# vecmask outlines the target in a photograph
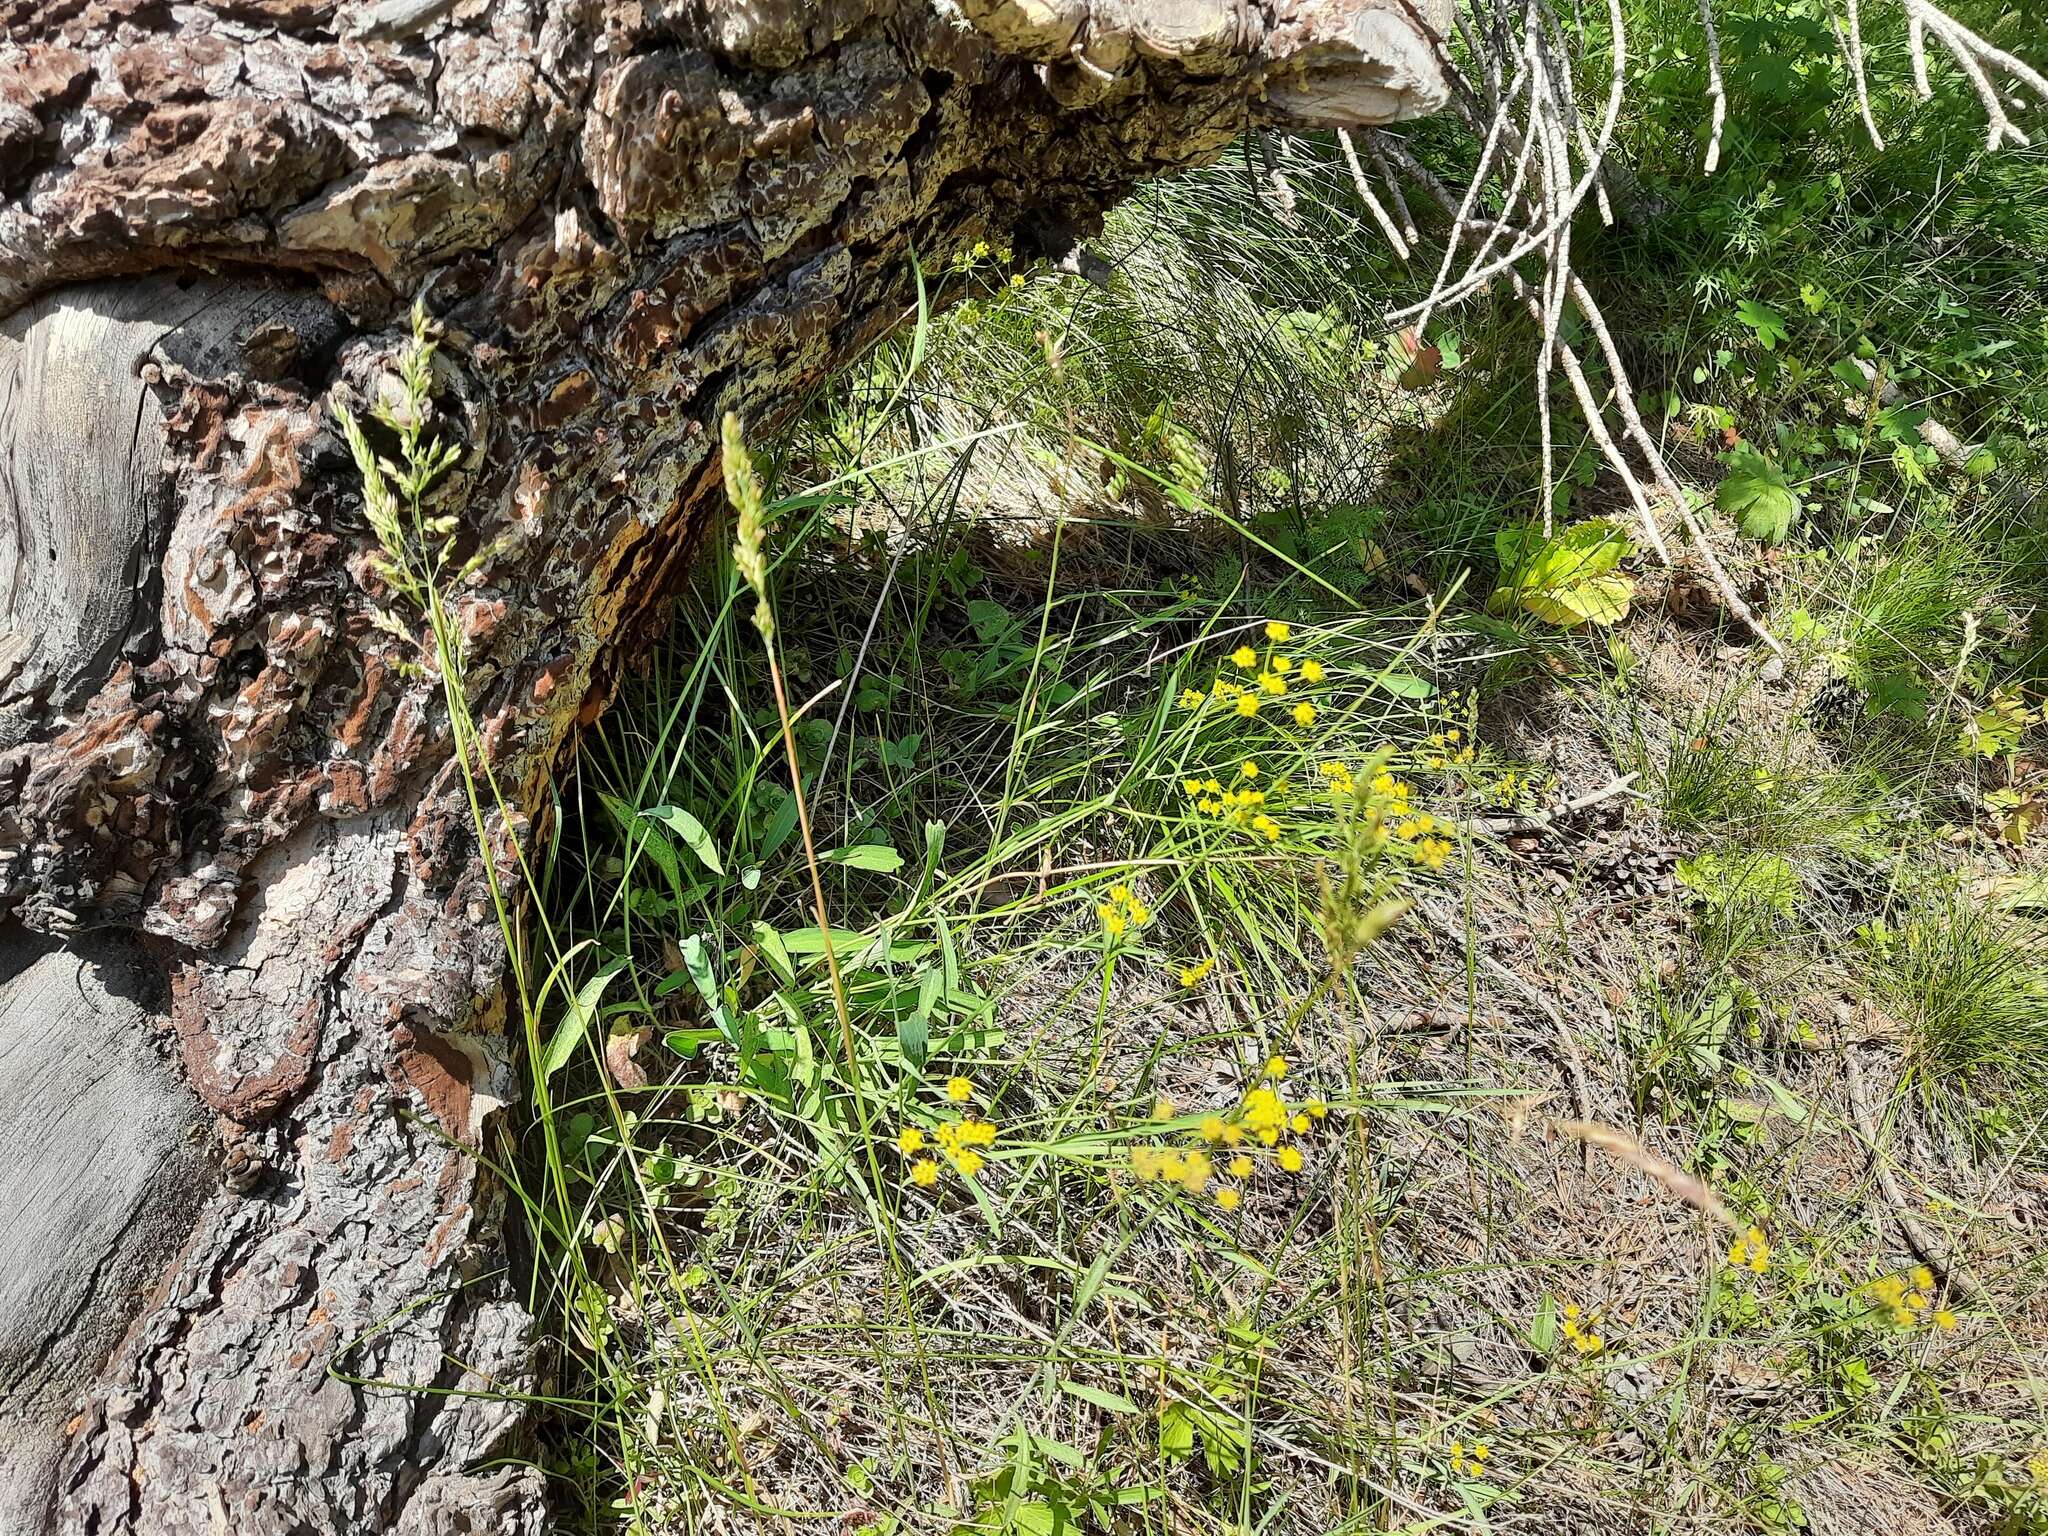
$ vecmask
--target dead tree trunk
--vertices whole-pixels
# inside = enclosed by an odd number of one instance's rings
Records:
[[[1057,254],[1136,179],[1204,159],[1252,122],[1367,124],[1434,110],[1446,90],[1430,28],[1446,26],[1445,0],[75,0],[0,0],[0,924],[0,1160],[9,1218],[0,1261],[0,1531],[283,1533],[540,1529],[538,1475],[476,1466],[510,1447],[528,1374],[527,1321],[505,1267],[501,1195],[473,1157],[492,1112],[518,1096],[489,880],[512,887],[564,744],[603,707],[618,663],[673,589],[718,478],[716,421],[728,408],[771,428],[812,385],[906,317],[912,247],[928,266],[975,242]],[[453,611],[484,754],[514,808],[475,839],[422,617],[386,589],[330,402],[373,398],[419,295],[444,334],[433,383],[437,428],[464,451],[435,505],[457,525]],[[145,949],[164,989],[158,1006],[136,974]]]

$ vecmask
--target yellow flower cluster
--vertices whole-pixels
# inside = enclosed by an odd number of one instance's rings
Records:
[[[973,1118],[971,1110],[965,1118],[939,1121],[928,1138],[924,1128],[910,1124],[901,1129],[896,1139],[897,1150],[910,1161],[907,1175],[912,1183],[925,1189],[937,1185],[942,1170],[939,1161],[930,1154],[933,1143],[959,1174],[972,1179],[987,1163],[981,1149],[993,1147],[1000,1132],[992,1121]],[[968,1078],[957,1076],[949,1078],[944,1089],[950,1102],[967,1103],[973,1096],[973,1085]]]
[[[1291,1110],[1275,1087],[1290,1069],[1284,1057],[1269,1058],[1261,1078],[1230,1113],[1213,1112],[1204,1116],[1197,1127],[1200,1146],[1139,1145],[1130,1152],[1131,1171],[1140,1181],[1174,1184],[1193,1197],[1208,1194],[1220,1209],[1230,1212],[1240,1204],[1242,1183],[1254,1174],[1257,1162],[1246,1148],[1248,1141],[1273,1150],[1273,1161],[1283,1172],[1298,1173],[1306,1166],[1302,1147],[1282,1138],[1304,1136],[1330,1113],[1326,1101],[1313,1097]],[[1218,1156],[1227,1157],[1220,1172],[1215,1161]],[[1216,1182],[1224,1177],[1237,1183]]]
[[[1450,1466],[1453,1473],[1460,1476],[1475,1477],[1482,1475],[1486,1469],[1485,1464],[1490,1454],[1489,1446],[1484,1441],[1476,1441],[1469,1445],[1461,1441],[1452,1441],[1450,1448]]]
[[[1896,1327],[1907,1328],[1923,1324],[1945,1331],[1954,1330],[1958,1320],[1953,1311],[1935,1305],[1935,1277],[1926,1265],[1914,1267],[1909,1275],[1890,1274],[1870,1283],[1865,1289],[1876,1306]]]
[[[1136,894],[1131,886],[1125,883],[1119,883],[1111,887],[1109,899],[1098,906],[1097,911],[1106,932],[1111,939],[1121,938],[1129,931],[1147,924],[1151,915],[1149,909]]]
[[[1192,965],[1181,967],[1178,972],[1178,979],[1181,987],[1191,989],[1198,985],[1210,972],[1215,967],[1216,959],[1213,954]]]
[[[1473,744],[1464,741],[1464,733],[1459,727],[1450,727],[1442,731],[1432,733],[1425,740],[1421,762],[1424,767],[1432,770],[1441,769],[1449,765],[1470,763],[1475,756]]]
[[[1429,813],[1416,811],[1412,804],[1412,785],[1382,768],[1370,781],[1368,813],[1384,838],[1391,838],[1416,865],[1433,870],[1442,868],[1454,848],[1449,836],[1452,828]],[[1322,763],[1318,770],[1332,794],[1343,800],[1355,796],[1357,783],[1349,764],[1335,760]]]
[[[1270,842],[1279,840],[1281,825],[1264,809],[1269,799],[1269,791],[1253,787],[1262,772],[1256,760],[1249,759],[1240,764],[1237,777],[1245,782],[1227,786],[1215,778],[1182,780],[1182,789],[1201,814],[1214,816],[1263,836]],[[1292,787],[1286,779],[1273,783],[1270,797],[1284,797]]]
[[[1604,1346],[1604,1339],[1597,1330],[1597,1316],[1584,1313],[1577,1303],[1567,1303],[1562,1309],[1561,1329],[1565,1338],[1581,1357],[1590,1358],[1600,1353]]]
[[[1757,1274],[1764,1274],[1770,1267],[1771,1246],[1762,1230],[1752,1224],[1731,1246],[1728,1255],[1728,1262],[1734,1266],[1747,1269]]]
[[[1193,688],[1184,689],[1178,698],[1183,709],[1198,710],[1212,700],[1229,705],[1239,717],[1255,718],[1267,698],[1282,698],[1288,694],[1291,679],[1310,686],[1322,683],[1327,675],[1322,664],[1314,659],[1298,659],[1271,649],[1289,640],[1292,628],[1284,622],[1274,621],[1265,624],[1265,635],[1270,644],[1264,655],[1249,644],[1240,644],[1227,658],[1230,665],[1253,675],[1249,682],[1240,682],[1219,671],[1207,692]],[[1317,706],[1308,700],[1297,700],[1289,711],[1296,725],[1306,728],[1317,718]]]

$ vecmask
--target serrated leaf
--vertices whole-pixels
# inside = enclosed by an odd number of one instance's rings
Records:
[[[1751,330],[1764,350],[1772,352],[1779,343],[1788,339],[1789,333],[1784,318],[1769,306],[1745,299],[1737,304],[1737,318]]]
[[[1716,491],[1716,503],[1722,512],[1735,519],[1745,535],[1773,544],[1785,540],[1800,503],[1781,467],[1746,443],[1727,455],[1727,472]]]
[[[665,805],[652,808],[642,813],[672,830],[713,874],[723,877],[724,871],[710,833],[695,816],[679,807]]]

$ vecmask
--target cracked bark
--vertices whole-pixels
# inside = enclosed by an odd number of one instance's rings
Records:
[[[1362,124],[1434,111],[1446,94],[1425,29],[1448,21],[1440,0],[0,0],[0,925],[0,1083],[78,1085],[46,1146],[26,1087],[0,1091],[0,1124],[29,1222],[0,1282],[0,1444],[21,1468],[0,1531],[275,1533],[541,1529],[538,1474],[514,1466],[529,1326],[505,1267],[502,1196],[473,1157],[493,1111],[517,1096],[489,880],[516,887],[515,848],[536,838],[549,776],[682,575],[718,479],[715,421],[732,408],[760,431],[911,311],[909,249],[937,263],[977,241],[1056,255],[1137,180],[1211,157],[1248,124]],[[330,403],[372,398],[419,294],[443,331],[433,409],[465,454],[439,494],[468,573],[446,596],[462,634],[472,706],[510,811],[473,837],[422,620],[383,590]],[[40,1027],[62,968],[132,971],[139,944],[164,983],[162,1003],[86,1001],[73,1029]]]

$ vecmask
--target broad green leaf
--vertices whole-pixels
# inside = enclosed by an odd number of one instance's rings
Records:
[[[1800,503],[1780,466],[1748,444],[1742,445],[1726,456],[1727,472],[1716,491],[1716,502],[1721,511],[1735,519],[1746,536],[1770,543],[1780,543],[1786,538]]]
[[[1372,681],[1384,691],[1397,697],[1412,699],[1425,699],[1433,697],[1436,692],[1434,685],[1422,678],[1407,673],[1392,672],[1376,675]]]
[[[1608,573],[1587,578],[1559,588],[1530,590],[1523,594],[1523,607],[1539,618],[1566,630],[1587,622],[1610,627],[1626,615],[1634,591],[1632,579],[1622,573]]]
[[[1783,316],[1768,306],[1745,298],[1738,303],[1736,312],[1739,320],[1753,332],[1764,350],[1771,351],[1790,334]]]
[[[587,1034],[597,1018],[602,997],[614,978],[624,970],[627,960],[620,958],[608,963],[584,983],[570,999],[543,1055],[543,1078],[551,1079],[572,1060],[577,1045]]]
[[[881,873],[894,873],[900,870],[903,864],[902,856],[892,847],[886,844],[861,844],[840,848],[822,855],[822,861],[841,865],[845,867]]]
[[[1496,550],[1502,565],[1504,584],[1494,592],[1490,604],[1497,612],[1518,605],[1542,619],[1567,629],[1589,622],[1607,627],[1625,616],[1634,591],[1632,579],[1615,569],[1633,547],[1617,526],[1604,520],[1590,520],[1565,529],[1547,542],[1533,525],[1504,528],[1496,534]]]
[[[678,807],[665,805],[649,809],[641,814],[661,823],[676,833],[684,843],[714,875],[723,876],[724,871],[710,833],[695,816]]]

